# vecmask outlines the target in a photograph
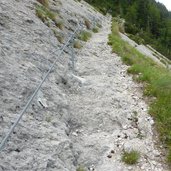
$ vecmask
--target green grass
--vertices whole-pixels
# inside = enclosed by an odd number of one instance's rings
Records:
[[[92,37],[90,36],[92,36],[90,32],[84,31],[82,31],[78,37],[79,39],[86,42],[87,41]]]
[[[52,12],[47,8],[45,6],[37,5],[36,8],[36,15],[44,22],[49,20],[47,19],[50,19],[54,21],[56,20],[56,14],[53,12]]]
[[[113,21],[112,29],[112,33],[113,34],[109,35],[109,40],[108,44],[112,45],[113,52],[117,53],[127,65],[131,65],[127,72],[136,75],[136,80],[140,82],[140,81],[144,83],[144,95],[151,97],[156,97],[154,98],[149,98],[152,99],[156,99],[150,103],[150,107],[149,112],[153,117],[155,120],[155,124],[160,136],[160,139],[165,143],[168,150],[168,160],[170,164],[171,162],[171,72],[165,68],[157,64],[149,58],[143,55],[139,52],[133,47],[131,46],[126,42],[121,39],[118,33],[118,28],[117,24]]]
[[[46,7],[49,7],[49,0],[37,0],[37,1]]]
[[[130,165],[136,164],[138,161],[140,157],[140,154],[136,151],[133,151],[129,152],[124,152],[123,156],[122,157],[122,161],[127,164]]]
[[[84,167],[83,166],[79,166],[76,170],[77,171],[86,171]]]
[[[95,33],[98,33],[99,31],[100,30],[96,27],[95,27],[91,30]]]

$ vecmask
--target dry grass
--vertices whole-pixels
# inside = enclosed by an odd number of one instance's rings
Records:
[[[58,32],[54,29],[53,31],[55,36],[59,42],[63,44],[64,42],[64,36],[63,36]]]
[[[76,40],[75,42],[74,40],[74,44],[73,47],[77,49],[81,49],[82,47],[81,43],[79,42],[81,41]]]
[[[37,0],[37,1],[46,7],[49,7],[49,0]]]
[[[62,20],[57,20],[56,19],[55,24],[59,29],[63,30],[64,28],[64,24]]]
[[[49,19],[53,20],[54,22],[56,19],[56,14],[55,13],[51,11],[47,8],[43,6],[37,5],[36,8],[36,15],[44,22],[48,20]]]

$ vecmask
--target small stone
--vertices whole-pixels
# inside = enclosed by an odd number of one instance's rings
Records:
[[[129,126],[125,125],[124,124],[123,129],[127,129],[128,127]]]
[[[111,158],[112,158],[112,155],[110,154],[106,157]]]
[[[114,150],[110,150],[112,151],[110,152],[114,154],[115,153]]]
[[[154,155],[157,157],[160,157],[160,152],[156,151],[154,151]]]
[[[130,166],[129,165],[128,170],[132,170],[132,167]]]

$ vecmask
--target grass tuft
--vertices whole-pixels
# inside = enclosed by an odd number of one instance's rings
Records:
[[[127,164],[130,165],[136,164],[138,161],[140,157],[140,154],[136,151],[133,151],[129,152],[124,152],[123,156],[122,157],[122,161]]]
[[[92,36],[90,32],[84,31],[82,31],[78,37],[79,39],[86,42],[87,41],[92,37],[90,36]]]
[[[99,31],[100,30],[96,27],[91,30],[95,33],[98,33]]]
[[[84,167],[83,166],[79,166],[76,170],[77,171],[86,171]]]
[[[54,22],[56,18],[56,14],[53,12],[52,12],[47,8],[43,6],[37,5],[36,8],[36,15],[44,22],[48,20],[49,19],[53,20]]]

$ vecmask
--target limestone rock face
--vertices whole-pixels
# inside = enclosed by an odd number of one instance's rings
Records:
[[[60,33],[64,36],[64,43],[76,28],[79,22],[83,23],[86,17],[91,22],[94,16],[97,21],[104,17],[95,11],[87,4],[83,2],[83,4],[71,0],[61,1],[57,0],[49,2],[49,9],[57,14],[57,19],[62,20],[64,26],[63,30],[58,29],[52,21],[50,28],[38,18],[35,11],[36,7],[39,3],[35,0],[1,0],[0,3],[0,98],[0,141],[4,137],[22,109],[37,86],[41,81],[46,72],[57,56],[62,45],[54,36],[53,29]],[[67,97],[68,87],[66,84],[68,76],[74,74],[68,68],[68,63],[70,58],[67,47],[64,54],[59,59],[49,77],[43,85],[37,96],[17,127],[7,143],[5,148],[0,154],[0,170],[25,170],[32,171],[30,170],[69,171],[76,170],[78,153],[73,150],[73,143],[68,136],[70,131],[70,124],[71,120],[70,115],[69,105]]]

